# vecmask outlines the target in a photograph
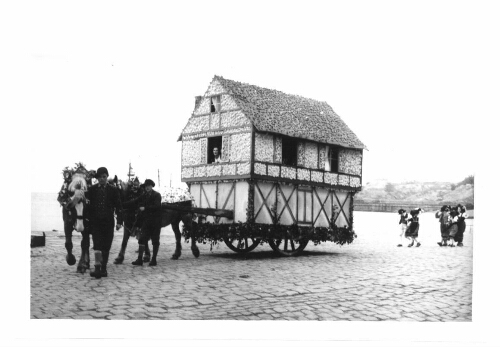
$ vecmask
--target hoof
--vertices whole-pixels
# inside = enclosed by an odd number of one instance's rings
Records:
[[[156,266],[157,265],[157,261],[154,259],[149,262],[149,266]]]
[[[143,260],[139,259],[135,260],[137,261],[132,262],[132,265],[141,266],[143,265]]]
[[[176,260],[178,260],[180,256],[180,254],[176,253],[174,253],[171,258],[171,259]]]
[[[119,255],[114,261],[114,264],[122,264],[124,259],[124,256],[123,255]]]
[[[67,254],[66,258],[67,264],[71,266],[75,264],[76,263],[76,259],[74,255],[72,254]]]
[[[97,279],[101,278],[101,267],[99,266],[95,266],[95,271],[91,271],[90,274],[91,277],[93,277]]]
[[[150,255],[145,255],[143,258],[143,262],[150,262]]]
[[[200,252],[198,248],[194,248],[196,249],[192,249],[192,252],[195,257],[198,258],[200,254]]]

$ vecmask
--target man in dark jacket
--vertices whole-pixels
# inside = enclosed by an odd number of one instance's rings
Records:
[[[124,225],[123,237],[121,249],[118,256],[113,263],[118,264],[122,264],[124,259],[125,253],[130,236],[135,236],[138,230],[140,230],[142,226],[142,217],[138,212],[140,199],[144,193],[144,189],[137,177],[132,181],[128,181],[128,188],[122,194],[122,201]],[[146,242],[144,262],[149,262],[150,256],[150,252]]]
[[[156,266],[157,262],[156,259],[159,247],[159,242],[161,230],[162,211],[161,210],[161,194],[153,190],[155,183],[150,179],[146,179],[144,183],[145,193],[142,197],[139,203],[139,209],[144,216],[144,221],[141,234],[139,241],[139,252],[138,259],[131,264],[136,265],[143,265],[143,255],[145,247],[149,238],[151,238],[153,249],[153,254],[149,264],[149,266]]]
[[[107,179],[109,175],[106,167],[102,167],[97,170],[96,176],[99,182],[88,189],[86,196],[90,203],[88,209],[95,254],[95,271],[91,271],[90,275],[96,278],[107,277],[107,264],[114,235],[115,213],[117,217],[116,231],[120,229],[122,224],[122,207],[119,190],[108,183]]]

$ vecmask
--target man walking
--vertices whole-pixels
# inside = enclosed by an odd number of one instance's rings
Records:
[[[117,219],[116,231],[120,229],[122,224],[122,208],[119,190],[108,183],[108,170],[104,167],[100,167],[97,171],[96,176],[98,180],[98,184],[91,186],[88,190],[87,195],[90,202],[89,209],[89,217],[94,247],[95,259],[95,271],[90,271],[90,276],[97,278],[107,277],[107,264],[114,235],[114,216],[116,213]]]
[[[149,266],[156,266],[157,262],[156,259],[160,242],[159,242],[161,230],[161,222],[162,218],[161,205],[161,194],[153,190],[155,183],[150,179],[146,179],[144,183],[145,191],[146,191],[139,203],[139,209],[144,215],[144,222],[139,242],[139,252],[138,259],[131,264],[136,265],[143,265],[143,254],[149,238],[151,238],[153,249],[153,254],[149,264]]]
[[[118,264],[122,264],[124,259],[125,253],[130,236],[135,236],[136,232],[142,228],[142,217],[138,214],[139,202],[144,192],[144,191],[138,178],[136,176],[135,180],[128,183],[129,187],[122,196],[122,201],[124,225],[123,239],[121,249],[118,256],[113,263]],[[146,255],[143,261],[148,262],[150,257],[150,253],[146,242]]]

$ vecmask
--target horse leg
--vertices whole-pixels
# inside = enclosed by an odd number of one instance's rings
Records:
[[[193,222],[192,217],[192,216],[188,214],[189,215],[184,215],[182,216],[182,220],[184,224],[188,229],[189,227],[191,242],[191,248],[193,255],[197,258],[199,257],[200,253],[199,249],[196,244],[196,240],[195,233],[196,223]]]
[[[87,228],[82,234],[82,243],[83,241],[82,247],[82,251],[84,254],[84,270],[86,269],[90,269],[90,253],[89,255],[90,249],[90,234]]]
[[[87,230],[86,229],[82,232],[81,251],[81,255],[77,268],[77,272],[84,274],[89,267],[90,267],[89,262],[89,234]]]
[[[64,219],[64,231],[66,240],[65,243],[65,247],[67,251],[66,260],[68,265],[73,265],[76,263],[76,259],[74,255],[72,253],[73,245],[72,241],[73,223],[74,222],[70,215],[67,211],[68,215]]]
[[[128,225],[124,225],[124,231],[122,243],[120,251],[118,257],[115,259],[114,264],[122,264],[123,262],[125,253],[130,235],[130,230],[131,230]]]
[[[179,229],[179,222],[178,220],[176,221],[172,221],[171,224],[172,229],[174,232],[176,240],[176,248],[174,253],[171,258],[171,259],[176,260],[180,257],[182,252],[181,253],[182,248],[181,243],[181,233]]]

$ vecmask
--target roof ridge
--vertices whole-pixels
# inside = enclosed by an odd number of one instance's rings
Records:
[[[325,101],[322,101],[308,97],[296,94],[293,94],[274,89],[263,87],[256,85],[248,83],[233,80],[225,78],[222,76],[214,75],[214,77],[212,81],[215,79],[221,79],[228,82],[232,83],[236,83],[244,86],[257,88],[258,89],[284,94],[284,95],[303,99],[310,100],[315,102],[329,104]]]

